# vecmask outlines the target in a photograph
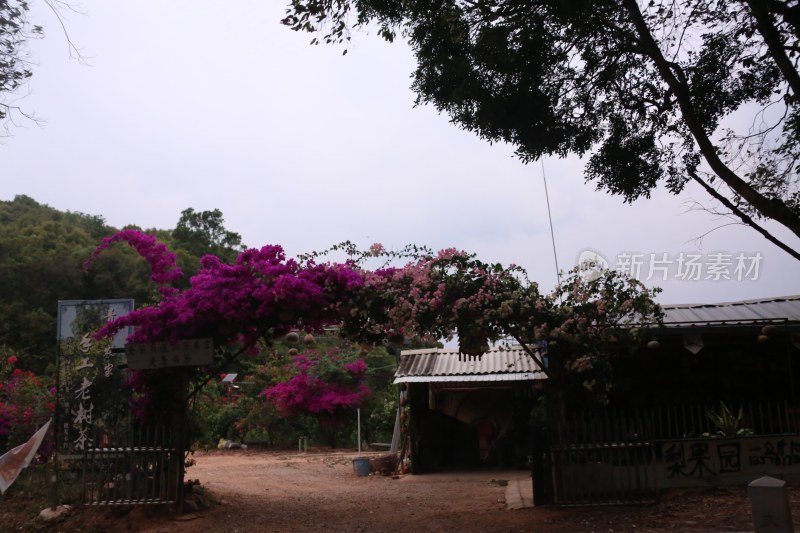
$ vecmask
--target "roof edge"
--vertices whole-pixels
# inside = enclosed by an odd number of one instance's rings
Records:
[[[679,304],[659,304],[662,309],[676,309],[699,308],[708,308],[728,306],[739,305],[746,305],[772,303],[790,301],[800,301],[800,295],[789,295],[785,296],[781,296],[743,300],[713,303],[701,303]]]

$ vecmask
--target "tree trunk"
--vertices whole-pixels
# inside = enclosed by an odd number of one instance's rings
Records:
[[[800,219],[782,200],[765,197],[730,169],[718,156],[716,148],[701,125],[695,112],[688,85],[684,79],[678,79],[673,69],[675,65],[667,60],[662,53],[643,17],[636,0],[623,0],[623,5],[627,11],[647,55],[654,63],[661,76],[676,96],[684,120],[699,147],[701,153],[715,174],[721,179],[737,194],[756,209],[762,216],[773,219],[788,228],[800,238]]]
[[[764,0],[746,0],[752,15],[756,22],[756,26],[769,50],[770,54],[786,80],[795,96],[800,96],[800,76],[793,66],[792,62],[786,54],[780,35],[774,24],[772,18],[763,1]]]

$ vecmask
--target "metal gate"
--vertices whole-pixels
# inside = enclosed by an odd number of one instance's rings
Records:
[[[555,438],[551,448],[554,495],[556,504],[563,506],[638,504],[655,503],[658,498],[658,489],[655,471],[655,445],[648,437],[647,425],[642,418],[630,418],[620,414],[604,413],[598,416],[571,420],[563,424],[554,432]]]
[[[97,440],[100,446],[86,449],[83,463],[83,503],[90,506],[111,505],[173,504],[180,501],[183,472],[183,451],[179,445],[183,440],[181,435],[165,426],[132,428],[127,431],[118,431],[111,434],[104,432]]]

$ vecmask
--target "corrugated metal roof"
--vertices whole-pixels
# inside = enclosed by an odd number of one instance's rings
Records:
[[[395,379],[394,383],[413,382],[435,383],[448,382],[446,383],[460,382],[468,382],[472,383],[477,382],[495,382],[518,381],[530,381],[536,379],[543,379],[543,375],[539,373],[514,373],[510,374],[469,375],[449,376],[411,376],[399,377]]]
[[[464,382],[487,381],[510,381],[540,379],[545,377],[534,360],[519,346],[493,348],[478,359],[459,356],[459,351],[455,349],[426,349],[402,351],[399,367],[395,373],[395,383],[410,382]]]
[[[800,322],[800,295],[713,304],[662,305],[665,314],[664,323],[669,327],[732,324],[745,324],[768,321],[779,321]]]
[[[479,382],[529,380],[546,378],[534,360],[518,346],[493,348],[479,359],[459,357],[459,351],[454,349],[427,349],[402,351],[399,367],[395,373],[394,383],[413,382]],[[663,305],[665,327],[680,327],[714,325],[732,325],[786,321],[796,324],[800,323],[800,295],[710,304],[695,304]]]

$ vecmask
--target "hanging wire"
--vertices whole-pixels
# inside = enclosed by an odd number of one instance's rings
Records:
[[[543,158],[540,159],[541,164],[547,208],[553,251],[555,265],[557,278],[557,284],[561,286],[561,272],[558,263],[555,240],[554,233],[549,196],[546,179],[544,163]]]

